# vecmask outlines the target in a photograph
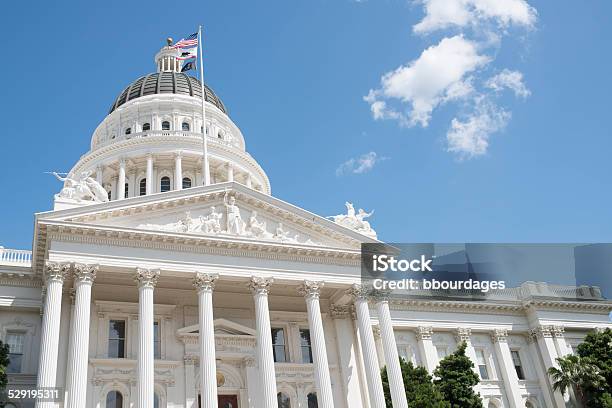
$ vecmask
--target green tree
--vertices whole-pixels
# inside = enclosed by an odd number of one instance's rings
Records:
[[[8,383],[7,373],[7,369],[9,362],[8,353],[9,355],[9,345],[5,344],[0,340],[0,405],[5,401],[6,387]]]
[[[434,383],[436,387],[442,395],[444,400],[449,402],[452,408],[483,408],[482,400],[480,394],[475,392],[473,387],[478,384],[480,380],[478,375],[474,371],[474,365],[465,352],[467,344],[463,341],[454,353],[444,358],[434,372],[435,379]]]
[[[553,381],[553,389],[564,393],[569,389],[574,389],[576,397],[583,406],[594,406],[592,405],[587,405],[587,399],[586,390],[601,389],[605,383],[605,379],[600,373],[600,369],[595,365],[590,362],[588,358],[583,358],[577,355],[568,355],[567,357],[556,358],[559,368],[553,367],[549,368],[548,372]]]
[[[583,342],[577,347],[577,354],[582,358],[586,359],[592,364],[598,367],[600,374],[606,379],[602,388],[596,388],[587,386],[584,391],[586,395],[588,406],[612,408],[612,329],[608,328],[602,331],[594,331],[588,334]]]
[[[442,395],[436,389],[433,384],[432,379],[425,368],[419,366],[415,367],[412,363],[400,358],[400,365],[408,402],[410,408],[450,408],[449,403],[443,401]],[[386,367],[381,370],[381,374],[385,396],[386,406],[389,408],[393,407],[391,398],[387,372]]]

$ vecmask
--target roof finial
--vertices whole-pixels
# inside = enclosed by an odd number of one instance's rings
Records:
[[[173,42],[173,38],[171,37],[169,37],[165,40],[167,41],[167,45],[170,46],[171,46]]]

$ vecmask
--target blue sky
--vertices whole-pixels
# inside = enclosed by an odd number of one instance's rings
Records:
[[[3,5],[0,26],[5,51],[0,70],[3,80],[0,113],[2,129],[0,176],[4,192],[1,202],[0,245],[28,249],[32,243],[33,213],[50,209],[53,195],[61,185],[44,171],[66,171],[88,150],[91,133],[103,118],[115,96],[132,80],[154,70],[153,57],[168,35],[178,38],[205,24],[206,80],[221,97],[245,136],[248,150],[269,173],[274,196],[325,216],[343,212],[345,199],[375,213],[370,221],[383,240],[417,242],[608,242],[612,240],[611,194],[612,150],[609,95],[612,88],[612,61],[609,51],[611,2],[605,1],[576,2],[507,0],[507,9],[489,10],[484,0],[444,1],[459,8],[448,16],[435,10],[437,0],[419,2],[382,0],[238,1],[201,1],[166,2],[10,2]],[[378,107],[376,119],[371,108]]]

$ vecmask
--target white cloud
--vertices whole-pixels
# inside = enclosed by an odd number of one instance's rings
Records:
[[[417,0],[424,6],[425,17],[413,27],[414,32],[424,34],[443,29],[454,27],[462,28],[470,26],[476,29],[482,22],[492,22],[503,28],[513,25],[532,27],[537,19],[537,11],[524,0]]]
[[[523,78],[523,74],[519,71],[512,71],[505,68],[503,71],[487,80],[486,87],[498,92],[499,92],[506,88],[512,90],[516,96],[525,98],[530,96],[531,92],[524,83]]]
[[[492,134],[504,129],[511,117],[511,113],[497,106],[485,97],[481,95],[477,98],[475,111],[469,115],[463,121],[456,118],[452,120],[450,128],[447,133],[448,151],[458,154],[460,158],[467,159],[482,155],[486,153],[489,143],[489,139]]]
[[[381,161],[385,160],[388,158],[380,156],[373,150],[358,157],[350,159],[340,165],[336,170],[336,175],[341,176],[348,173],[359,174],[366,173],[373,169],[374,166]]]
[[[477,44],[458,35],[453,37],[442,39],[439,43],[424,50],[418,58],[410,63],[386,74],[381,79],[381,89],[371,90],[364,100],[370,103],[371,110],[375,119],[394,119],[399,120],[401,124],[411,126],[418,124],[427,127],[433,110],[439,105],[449,101],[464,98],[472,92],[471,79],[466,76],[488,63],[490,57],[479,54]],[[402,111],[389,107],[388,101],[393,99],[410,105],[406,111]]]

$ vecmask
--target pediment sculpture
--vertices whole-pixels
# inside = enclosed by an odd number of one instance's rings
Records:
[[[353,203],[345,202],[345,205],[347,209],[347,214],[343,214],[327,217],[333,220],[337,224],[347,228],[351,229],[369,237],[376,239],[377,235],[375,231],[371,226],[369,222],[364,219],[368,218],[373,215],[374,211],[368,212],[360,208],[357,213],[354,208]]]
[[[226,193],[223,200],[224,212],[218,212],[216,206],[211,206],[206,215],[192,216],[191,211],[186,211],[184,215],[175,222],[163,224],[154,224],[150,223],[138,225],[138,228],[159,231],[213,235],[228,235],[290,243],[299,243],[310,245],[321,245],[308,239],[300,243],[298,235],[285,230],[282,223],[278,223],[273,232],[268,231],[267,222],[259,220],[257,211],[252,210],[246,223],[242,217],[241,210],[236,203],[235,197]]]

